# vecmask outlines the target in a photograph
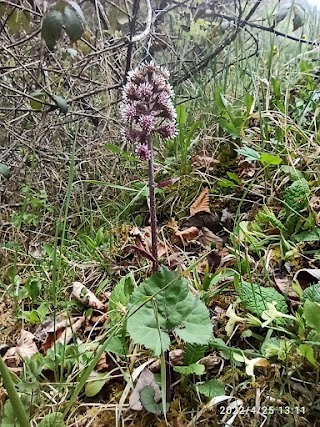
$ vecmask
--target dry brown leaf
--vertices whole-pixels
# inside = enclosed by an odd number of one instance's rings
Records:
[[[35,343],[35,336],[30,332],[23,330],[22,329],[21,334],[21,335],[17,343],[16,351],[19,356],[23,359],[27,357],[31,357],[34,354],[38,353],[38,349]]]
[[[109,365],[107,361],[107,354],[105,353],[103,353],[98,362],[95,368],[97,372],[107,372],[105,371],[109,370]]]
[[[304,268],[299,270],[294,274],[293,281],[297,280],[299,283],[302,289],[304,289],[315,283],[320,280],[320,269],[310,269]]]
[[[199,235],[198,240],[202,245],[206,247],[210,247],[211,243],[215,243],[217,249],[222,249],[223,247],[223,239],[216,235],[206,227],[203,227]]]
[[[155,381],[153,373],[149,369],[145,368],[141,373],[138,380],[136,385],[129,399],[129,404],[130,408],[137,411],[142,411],[143,407],[140,401],[140,391],[147,386],[151,386],[155,392],[154,398],[155,402],[159,402],[161,398],[161,392],[159,387]]]
[[[128,239],[122,247],[122,250],[126,253],[132,253],[136,252],[152,261],[153,260],[152,253],[152,237],[151,228],[152,227],[148,226],[140,229],[135,227],[130,231],[129,235],[135,238],[135,245],[130,244]],[[160,258],[167,254],[171,249],[161,241],[158,236],[157,243],[157,248],[158,258]]]
[[[223,359],[215,354],[211,354],[211,355],[206,356],[199,360],[199,363],[205,366],[206,370],[213,370],[219,368],[223,362]]]
[[[213,171],[220,163],[220,161],[212,156],[199,155],[197,154],[193,156],[192,157],[192,164],[198,169],[202,170]]]
[[[82,325],[85,320],[84,316],[81,317],[72,319],[72,326],[69,326],[66,328],[64,330],[56,340],[51,343],[51,348],[53,348],[56,342],[61,342],[59,343],[65,344],[69,343],[73,337],[75,333]]]
[[[190,227],[188,228],[180,231],[180,230],[174,232],[173,237],[173,242],[176,243],[188,243],[193,240],[197,239],[200,233],[200,230],[196,227]]]
[[[256,161],[248,161],[242,156],[237,157],[238,163],[238,167],[237,169],[239,178],[241,179],[246,178],[252,178],[256,173],[258,169]]]
[[[279,277],[275,277],[274,275],[274,280],[277,287],[282,294],[289,297],[290,299],[294,299],[294,300],[298,299],[298,296],[292,287],[292,279],[291,279],[288,277],[281,278]]]
[[[255,366],[257,367],[264,368],[262,369],[268,370],[272,367],[271,366],[268,360],[264,358],[260,358],[256,361]]]
[[[176,350],[171,350],[169,353],[169,358],[170,362],[173,366],[182,365],[183,365],[183,362],[184,350],[180,349],[174,349]],[[162,360],[158,359],[156,361],[152,363],[149,367],[150,371],[155,372],[159,371],[161,366],[161,361]]]
[[[79,282],[74,282],[73,285],[72,296],[73,296],[84,305],[100,311],[105,311],[105,305],[88,289],[81,283]]]
[[[8,367],[11,368],[18,368],[19,364],[20,366],[21,359],[18,354],[16,348],[17,347],[12,347],[10,348],[9,348],[3,357],[3,360]]]
[[[84,317],[65,318],[65,314],[60,314],[53,320],[45,321],[40,324],[37,328],[35,332],[35,338],[42,343],[41,346],[42,351],[46,352],[48,349],[53,348],[55,341],[65,342],[66,339],[72,339],[72,331],[76,332],[82,325],[84,321]],[[67,328],[70,332],[65,332]]]
[[[190,209],[190,216],[194,215],[199,212],[206,212],[210,213],[209,202],[209,192],[208,188],[204,189],[199,196],[191,206]]]
[[[309,203],[311,208],[314,212],[319,212],[320,210],[320,197],[316,196],[312,196]]]

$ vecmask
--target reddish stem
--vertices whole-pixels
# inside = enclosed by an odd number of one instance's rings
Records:
[[[156,205],[155,192],[154,169],[154,155],[153,151],[152,138],[149,134],[147,138],[149,153],[150,151],[149,168],[149,189],[150,211],[151,230],[152,246],[152,255],[154,259],[153,262],[153,266],[152,271],[155,272],[158,270],[159,263],[158,262],[157,237],[157,222]]]

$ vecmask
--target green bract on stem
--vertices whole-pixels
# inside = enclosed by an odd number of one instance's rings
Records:
[[[126,141],[136,146],[135,150],[141,161],[149,161],[149,183],[150,213],[152,240],[153,272],[157,271],[158,267],[157,242],[157,224],[154,175],[154,160],[153,137],[156,133],[160,138],[168,139],[173,138],[176,134],[176,114],[174,106],[172,102],[173,91],[168,81],[169,75],[168,71],[151,63],[143,65],[128,73],[128,81],[123,90],[121,109],[121,114],[125,124],[123,135]]]

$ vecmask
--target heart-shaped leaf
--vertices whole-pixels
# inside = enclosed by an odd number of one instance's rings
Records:
[[[161,267],[159,271],[143,282],[134,292],[131,297],[129,311],[130,317],[128,318],[127,329],[132,339],[137,343],[151,349],[156,355],[168,349],[170,344],[169,332],[172,331],[183,340],[190,343],[205,344],[210,340],[212,331],[212,325],[209,316],[208,310],[203,302],[193,294],[189,290],[188,282],[184,278],[179,276],[165,267]]]

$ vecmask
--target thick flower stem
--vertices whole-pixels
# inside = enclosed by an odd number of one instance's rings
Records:
[[[155,272],[158,270],[158,261],[157,238],[157,222],[156,205],[155,192],[154,169],[154,156],[152,142],[152,138],[150,134],[148,137],[148,148],[150,153],[149,166],[149,189],[150,211],[151,230],[152,244],[152,255],[154,259],[153,263],[153,267],[152,271]]]

